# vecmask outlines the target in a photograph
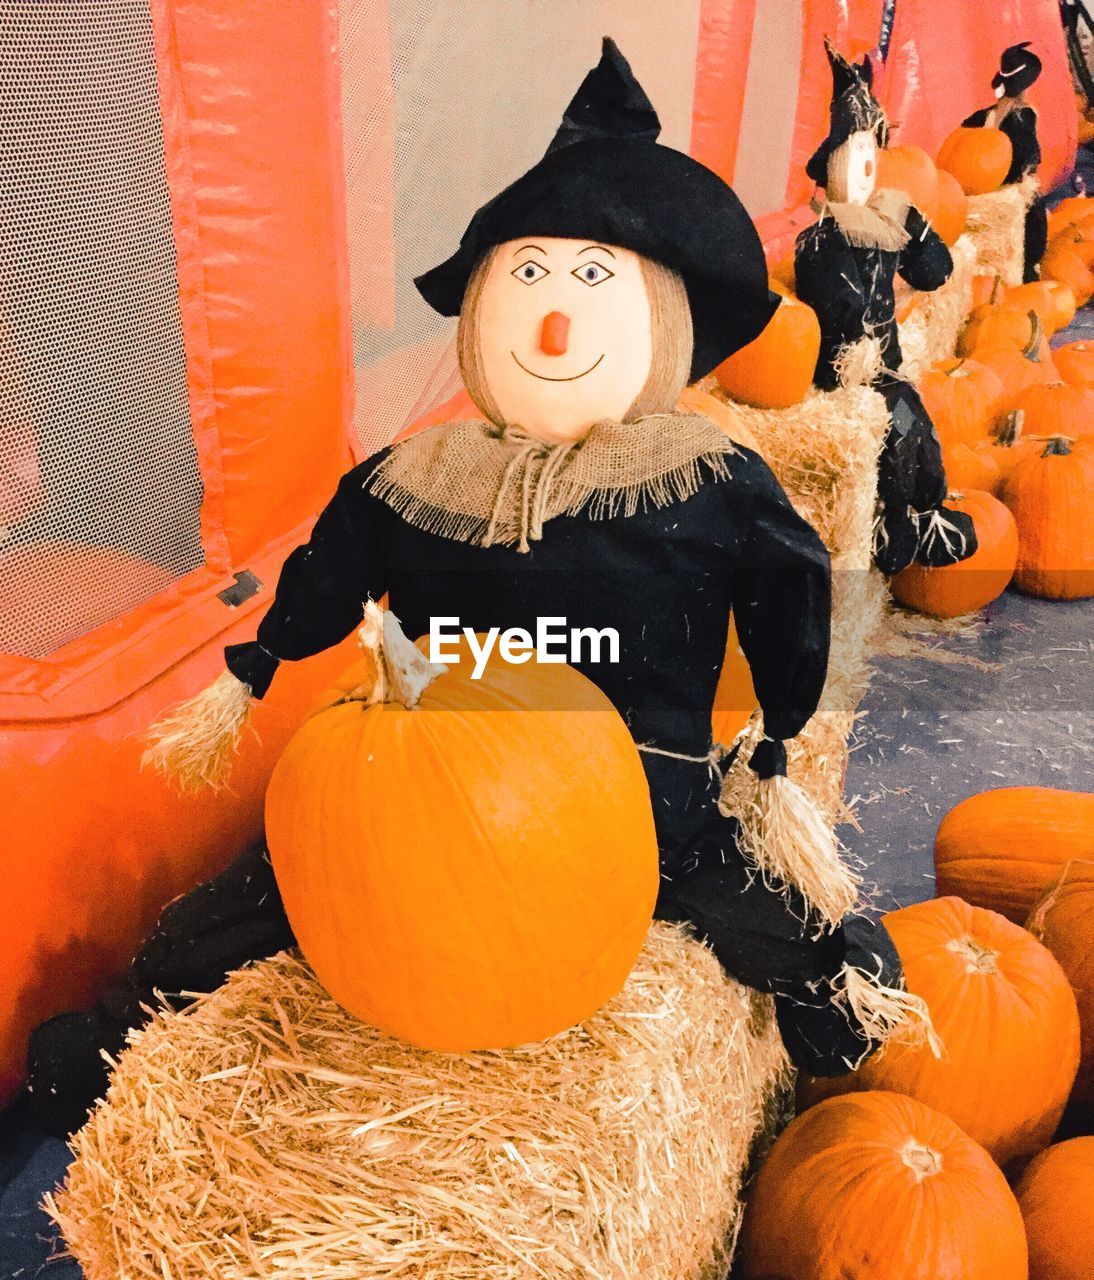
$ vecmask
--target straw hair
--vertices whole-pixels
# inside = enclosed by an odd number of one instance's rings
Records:
[[[873,1044],[927,1045],[934,1057],[939,1058],[943,1055],[943,1043],[934,1028],[929,1009],[924,1000],[902,988],[881,985],[877,976],[845,964],[836,981],[835,1005],[844,1005]],[[856,1068],[872,1051],[872,1047],[867,1047],[858,1062],[848,1064],[850,1069]]]
[[[831,927],[835,927],[857,901],[860,880],[841,859],[839,846],[831,824],[826,823],[812,797],[788,777],[776,776],[759,781],[752,802],[733,811],[740,823],[740,847],[753,860],[766,881],[776,881],[785,886],[796,886],[816,913]]]
[[[740,1185],[754,1144],[770,1137],[791,1078],[769,1000],[726,979],[712,953],[673,926],[656,924],[623,991],[583,1025],[546,1041],[502,1052],[444,1055],[413,1049],[357,1022],[334,1005],[302,961],[290,952],[241,970],[185,1013],[164,1012],[143,1031],[132,1033],[106,1099],[72,1140],[76,1156],[62,1190],[45,1201],[88,1280],[388,1280],[574,1280],[720,1280],[728,1266],[738,1223]]]
[[[1036,189],[1029,184],[1021,183],[1005,186],[997,191],[969,197],[969,208],[967,230],[976,248],[978,273],[1000,276],[1005,285],[1012,286],[1022,284],[1024,272],[1024,218]]]
[[[189,793],[208,788],[219,789],[225,785],[253,704],[251,689],[228,671],[224,671],[202,692],[177,706],[172,712],[151,726],[147,733],[150,744],[142,756],[142,767],[151,766],[161,773],[180,791]]]

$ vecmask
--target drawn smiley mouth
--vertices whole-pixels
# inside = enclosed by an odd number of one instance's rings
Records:
[[[580,379],[597,368],[604,358],[605,353],[602,353],[590,367],[581,373],[565,377],[556,378],[536,373],[522,363],[512,350],[511,356],[521,369],[537,379],[554,382],[566,382]]]

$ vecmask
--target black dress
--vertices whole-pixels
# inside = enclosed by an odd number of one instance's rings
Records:
[[[535,627],[537,616],[564,617],[570,627],[614,628],[620,636],[620,663],[574,664],[609,696],[641,747],[651,791],[661,864],[658,918],[688,922],[711,946],[730,975],[775,997],[780,1027],[793,1059],[813,1074],[841,1074],[872,1046],[843,1004],[833,1004],[834,981],[846,962],[869,971],[887,985],[901,984],[899,959],[882,927],[861,916],[825,933],[796,888],[765,882],[736,847],[737,824],[717,810],[719,780],[709,764],[712,708],[732,611],[770,737],[780,739],[797,735],[816,708],[825,682],[829,644],[830,578],[828,553],[814,531],[797,515],[769,469],[757,455],[743,447],[726,458],[727,477],[710,476],[689,499],[599,520],[586,512],[549,519],[527,553],[510,546],[481,547],[416,528],[366,488],[387,449],[347,474],[309,538],[284,564],[273,604],[259,626],[256,641],[227,649],[228,667],[261,697],[281,660],[306,658],[338,643],[361,622],[364,601],[385,595],[411,638],[428,632],[431,616],[459,617],[461,627]],[[277,950],[291,937],[265,854],[256,850],[223,876],[172,906],[124,985],[110,997],[120,1019],[133,1018],[144,991],[212,988],[230,967]],[[72,1121],[74,1094],[63,1062],[80,1030],[63,1015],[36,1032],[29,1061],[43,1119],[57,1129]],[[103,1014],[82,1015],[93,1037],[104,1035]],[[46,1095],[60,1077],[65,1109]]]
[[[1037,113],[1031,106],[1013,108],[1000,122],[998,127],[1010,139],[1012,146],[1012,161],[1003,185],[1019,183],[1024,178],[1035,173],[1040,164],[1042,155],[1037,132]],[[1042,196],[1037,193],[1026,214],[1024,233],[1024,281],[1028,283],[1039,279],[1039,268],[1047,246],[1047,208]],[[963,127],[982,128],[987,125],[991,108],[975,112],[963,121]]]
[[[879,462],[878,490],[880,507],[874,559],[884,573],[896,573],[914,560],[939,566],[970,556],[977,547],[972,522],[964,513],[944,510],[945,525],[953,527],[942,538],[932,531],[931,515],[942,515],[947,486],[940,442],[916,388],[897,375],[903,359],[895,315],[894,277],[898,274],[913,288],[931,292],[947,281],[954,266],[947,246],[914,206],[908,206],[904,224],[909,239],[900,251],[851,243],[834,217],[824,216],[797,237],[795,256],[796,288],[799,297],[816,311],[823,337],[813,382],[824,391],[838,387],[837,358],[843,348],[871,335],[880,341],[883,370],[874,385],[889,406],[890,423]]]

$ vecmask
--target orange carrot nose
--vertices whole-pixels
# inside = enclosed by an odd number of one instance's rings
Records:
[[[544,318],[541,331],[540,348],[543,353],[549,355],[561,355],[566,352],[570,319],[563,313],[553,311]]]

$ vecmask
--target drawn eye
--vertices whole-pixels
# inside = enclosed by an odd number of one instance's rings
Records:
[[[517,267],[511,274],[523,283],[531,285],[551,273],[548,270],[536,262],[529,260]]]
[[[589,261],[574,269],[571,274],[587,285],[593,287],[613,277],[614,273],[596,261]]]

